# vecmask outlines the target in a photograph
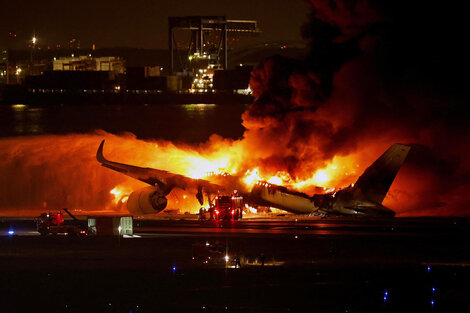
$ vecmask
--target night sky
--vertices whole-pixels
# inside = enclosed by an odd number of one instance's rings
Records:
[[[54,0],[42,1],[27,0],[3,1],[0,8],[0,47],[7,48],[25,48],[35,32],[41,47],[63,45],[74,37],[81,41],[81,48],[90,48],[94,42],[97,48],[112,47],[127,47],[161,49],[166,49],[168,45],[168,16],[206,15],[223,15],[230,19],[244,19],[257,20],[262,34],[253,40],[260,42],[286,40],[301,40],[300,27],[306,20],[310,5],[301,1],[285,1],[281,0],[267,1],[255,1],[247,0],[231,1],[225,0],[215,1],[199,0],[159,1],[137,0],[133,1],[117,0],[102,0],[98,1],[84,0],[75,2]],[[16,38],[9,35],[10,31],[17,34]]]

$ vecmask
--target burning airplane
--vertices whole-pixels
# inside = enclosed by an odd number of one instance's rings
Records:
[[[442,15],[442,5],[427,3],[426,10],[435,14],[422,14],[421,3],[408,4],[405,11],[400,2],[384,6],[371,1],[327,1],[309,0],[311,7],[309,19],[301,30],[310,46],[304,61],[277,56],[265,59],[252,71],[250,85],[255,100],[242,115],[243,132],[226,139],[218,135],[224,123],[208,123],[212,128],[210,137],[201,137],[197,143],[181,139],[170,141],[164,140],[166,136],[158,126],[150,137],[139,133],[122,136],[103,132],[84,134],[26,136],[0,139],[0,209],[14,211],[45,205],[75,207],[91,210],[125,208],[127,196],[134,190],[133,198],[145,183],[120,174],[104,172],[95,159],[95,145],[104,137],[111,143],[109,153],[133,164],[139,162],[143,167],[160,168],[183,175],[177,182],[205,180],[217,191],[221,186],[232,187],[268,206],[283,207],[282,199],[292,197],[310,211],[321,206],[316,212],[331,211],[336,207],[346,208],[340,199],[360,199],[362,207],[355,205],[358,216],[376,203],[392,208],[400,216],[469,216],[470,176],[468,105],[468,49],[462,32],[467,29],[465,18],[454,18],[448,23],[436,23],[435,16]],[[370,174],[357,179],[364,169],[394,142],[415,142],[383,202],[381,197],[369,198],[370,193],[359,195],[359,188]],[[157,199],[162,207],[168,198],[168,209],[186,208],[193,213],[199,208],[196,198],[179,187],[172,192]],[[154,117],[135,115],[136,119],[149,125],[155,123]],[[193,183],[195,194],[203,195],[211,188],[208,184],[198,192],[198,185]],[[153,183],[139,193],[144,196],[156,190]],[[19,118],[17,128],[23,132],[26,124]],[[190,123],[177,127],[192,130]],[[145,142],[137,138],[155,138]],[[212,172],[211,177],[205,177],[205,172]],[[148,211],[155,212],[151,204]]]
[[[240,191],[250,206],[262,206],[273,207],[297,214],[311,214],[324,216],[331,215],[349,215],[379,217],[393,217],[396,213],[381,204],[407,155],[411,147],[399,144],[394,144],[371,165],[365,171],[355,183],[346,188],[322,194],[316,194],[311,197],[304,193],[293,191],[281,186],[275,185],[262,181],[256,181],[251,189],[247,186],[242,186],[243,181],[242,177],[227,174],[210,176],[205,179],[196,179],[158,169],[146,168],[109,161],[103,155],[104,139],[97,150],[96,158],[103,166],[146,183],[150,186],[133,191],[127,201],[127,206],[130,213],[137,215],[159,213],[167,207],[167,196],[174,188],[189,189],[197,190],[196,197],[202,206],[204,202],[204,193],[210,202],[210,196],[222,192],[231,192],[236,188]]]

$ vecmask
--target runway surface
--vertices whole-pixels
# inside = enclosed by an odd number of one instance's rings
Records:
[[[393,264],[450,264],[463,265],[470,264],[470,246],[467,239],[470,234],[470,219],[457,218],[439,219],[435,218],[367,220],[359,219],[327,219],[292,217],[251,218],[235,221],[200,221],[195,218],[182,215],[171,219],[134,219],[134,235],[121,238],[105,238],[88,236],[87,238],[68,238],[64,236],[48,236],[42,239],[35,229],[34,221],[30,219],[4,219],[0,224],[0,242],[10,247],[29,253],[28,247],[35,246],[35,251],[39,252],[46,249],[43,254],[59,245],[59,250],[54,252],[55,258],[80,253],[83,267],[90,258],[92,265],[100,260],[106,262],[107,256],[99,257],[100,253],[93,250],[103,246],[110,250],[118,243],[119,249],[112,250],[116,253],[130,248],[128,259],[132,259],[131,266],[139,267],[140,260],[146,263],[147,258],[138,256],[146,253],[149,246],[161,246],[165,249],[169,248],[176,250],[168,255],[178,256],[192,250],[192,245],[207,242],[223,242],[230,247],[230,252],[249,258],[254,258],[263,253],[284,264],[329,264],[333,263],[356,264],[368,264],[372,263]],[[86,253],[82,252],[83,248],[87,248]],[[182,242],[173,245],[173,241]]]
[[[315,236],[398,236],[433,236],[450,235],[468,231],[470,227],[470,219],[386,219],[380,220],[336,218],[332,219],[306,218],[291,216],[287,217],[253,218],[236,221],[202,221],[191,219],[187,219],[183,217],[166,220],[135,220],[135,232],[148,233],[176,233],[185,234],[204,233],[208,234],[212,233],[239,236],[244,236],[248,234],[259,235],[286,235],[291,234]]]
[[[34,223],[27,219],[4,219],[0,221],[0,274],[3,280],[0,290],[0,311],[5,312],[28,312],[37,310],[37,306],[47,306],[50,312],[265,312],[452,312],[469,305],[470,247],[468,240],[470,229],[470,220],[459,218],[398,219],[382,220],[297,218],[292,216],[248,219],[231,222],[198,221],[192,216],[183,216],[161,219],[134,219],[135,236],[121,238],[99,237],[71,238],[64,236],[39,236],[34,230]],[[48,300],[52,294],[55,298],[53,305]],[[15,235],[8,235],[9,230],[15,230]],[[26,297],[31,301],[22,301]]]

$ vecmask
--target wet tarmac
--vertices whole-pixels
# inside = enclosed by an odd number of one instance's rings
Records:
[[[32,221],[6,218],[0,222],[0,298],[1,312],[203,312],[460,312],[469,305],[470,245],[467,239],[470,231],[470,219],[402,219],[380,220],[342,219],[318,219],[287,217],[245,220],[225,223],[192,220],[182,216],[178,219],[134,220],[135,236],[122,238],[49,236],[42,237],[35,234]]]

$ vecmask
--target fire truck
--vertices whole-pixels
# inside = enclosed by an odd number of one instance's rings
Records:
[[[88,231],[86,226],[81,223],[77,218],[68,211],[65,207],[63,210],[72,218],[72,221],[64,221],[64,217],[62,212],[54,213],[43,213],[36,219],[36,223],[37,231],[43,236],[50,234],[56,235],[59,234],[65,234],[70,236],[81,235],[87,235]]]
[[[239,196],[235,191],[231,196],[223,195],[218,195],[214,200],[213,206],[210,208],[211,218],[215,218],[217,220],[237,220],[242,218],[243,214],[243,197]]]

